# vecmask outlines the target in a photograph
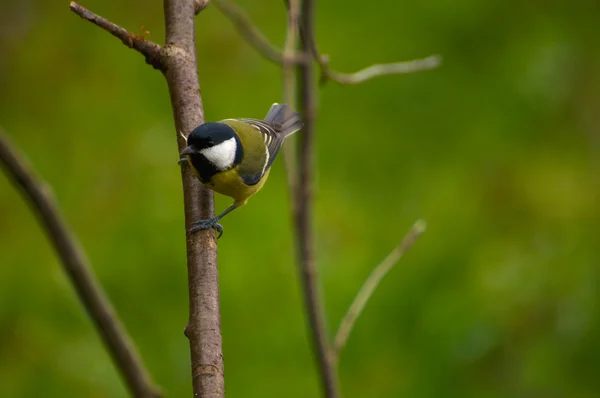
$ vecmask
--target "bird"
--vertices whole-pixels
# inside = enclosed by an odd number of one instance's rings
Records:
[[[225,211],[212,218],[195,221],[187,233],[213,228],[218,232],[217,238],[221,237],[224,228],[218,223],[224,216],[247,203],[248,199],[258,192],[266,182],[272,165],[285,139],[303,127],[302,116],[284,104],[274,103],[263,120],[246,118],[236,118],[204,123],[193,129],[187,137],[186,146],[180,153],[182,164],[188,164],[201,183],[215,192],[231,197],[234,201]]]

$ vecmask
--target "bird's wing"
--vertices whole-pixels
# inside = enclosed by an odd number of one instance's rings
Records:
[[[282,125],[278,123],[270,122],[263,120],[243,118],[245,119],[238,119],[250,125],[256,129],[261,133],[264,142],[267,149],[267,162],[263,172],[269,169],[280,149],[285,137],[282,133]]]
[[[241,161],[237,166],[239,174],[245,184],[250,186],[258,183],[264,175],[268,168],[270,157],[270,151],[268,148],[266,134],[274,134],[264,129],[260,129],[257,124],[251,122],[246,119],[225,119],[222,122],[232,127],[241,141],[243,152],[243,157]]]

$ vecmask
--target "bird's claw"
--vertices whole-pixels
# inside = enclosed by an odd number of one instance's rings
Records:
[[[221,237],[223,233],[223,229],[222,225],[218,223],[218,220],[212,219],[207,219],[205,220],[201,220],[194,222],[194,226],[188,230],[188,234],[201,230],[205,230],[207,229],[214,228],[217,232],[217,240]]]
[[[185,157],[181,158],[180,159],[178,162],[179,165],[185,165],[183,164],[187,163],[187,158]]]

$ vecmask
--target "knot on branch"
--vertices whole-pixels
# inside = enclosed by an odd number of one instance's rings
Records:
[[[218,366],[210,364],[202,364],[194,368],[193,376],[209,375],[213,375],[222,374],[221,370]]]
[[[194,62],[194,56],[184,49],[172,43],[166,43],[162,49],[162,54],[165,60],[169,61],[173,61]]]

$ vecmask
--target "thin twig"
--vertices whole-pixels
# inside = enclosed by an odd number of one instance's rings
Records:
[[[71,2],[69,6],[71,10],[82,18],[88,20],[122,41],[127,47],[134,49],[144,55],[147,63],[160,70],[164,69],[161,46],[146,39],[144,37],[129,33],[127,30],[92,12],[75,2]]]
[[[207,230],[189,234],[186,239],[188,272],[189,302],[189,319],[184,331],[190,342],[193,388],[196,397],[224,397],[224,383],[218,278],[216,234],[214,230]],[[196,8],[195,0],[164,0],[166,44],[160,51],[159,64],[166,78],[170,94],[175,123],[175,131],[187,134],[204,121],[203,109],[197,73],[194,20]],[[188,167],[181,167],[183,187],[185,222],[186,231],[190,228],[196,220],[213,217],[213,195],[211,191],[203,187]],[[90,13],[94,18],[86,18],[123,40],[122,33],[115,34],[114,24]],[[179,151],[185,146],[185,138],[176,133]],[[144,53],[146,46],[135,39],[133,47]],[[157,44],[150,47],[156,49]]]
[[[362,286],[341,322],[335,337],[333,347],[333,354],[337,361],[341,351],[345,345],[352,329],[356,321],[370,298],[381,281],[388,272],[403,256],[410,247],[414,244],[417,239],[426,229],[426,224],[424,220],[418,220],[403,238],[401,242],[380,264],[375,267]]]
[[[269,41],[259,29],[252,22],[243,10],[230,0],[212,0],[213,4],[232,22],[238,31],[245,39],[252,46],[263,56],[267,59],[277,64],[283,65],[286,61],[283,52],[273,45]],[[301,55],[287,55],[290,57],[289,62],[300,63],[307,58]]]
[[[290,61],[297,52],[298,40],[299,15],[300,13],[299,7],[300,5],[299,0],[290,0],[290,4],[288,8],[288,17],[287,32],[284,50],[284,60],[286,60],[283,65],[283,102],[293,109],[297,109],[296,100],[297,95],[296,90],[297,83],[296,76],[296,67],[294,63]],[[292,204],[292,209],[295,205],[295,191],[297,175],[296,136],[292,135],[285,140],[283,146],[283,153],[288,185],[290,196],[290,200]]]
[[[372,65],[353,73],[337,72],[330,67],[329,56],[320,53],[313,35],[313,41],[310,45],[310,54],[319,64],[321,74],[320,79],[321,86],[330,80],[342,85],[358,84],[375,77],[381,76],[413,73],[438,68],[441,64],[441,56],[435,55],[420,59],[398,62]],[[247,42],[251,45],[262,55],[267,59],[279,65],[285,65],[286,62],[299,63],[307,62],[307,58],[299,54],[295,54],[280,50],[269,41],[243,10],[230,0],[212,0],[215,5],[234,25]],[[289,0],[285,2],[289,10]],[[300,36],[304,34],[301,27]]]
[[[441,65],[442,58],[438,55],[433,55],[425,58],[401,62],[380,64],[375,64],[353,73],[344,73],[333,70],[330,66],[330,60],[328,55],[324,55],[319,51],[315,36],[311,34],[312,40],[310,44],[310,53],[319,65],[321,74],[319,81],[322,86],[330,80],[342,85],[358,84],[375,77],[379,76],[399,74],[407,74],[436,68]],[[300,26],[300,36],[304,37],[304,27]]]
[[[328,64],[327,57],[319,56],[318,60],[321,68],[321,76],[320,81],[323,85],[328,79],[340,84],[346,85],[363,83],[365,81],[380,76],[403,74],[413,73],[438,68],[441,64],[441,57],[438,55],[433,55],[422,59],[417,59],[409,61],[381,64],[375,64],[354,73],[343,73],[337,72],[329,68]]]
[[[314,143],[316,108],[315,85],[313,79],[314,68],[311,62],[298,65],[299,73],[299,100],[304,118],[304,125],[300,137],[299,174],[296,192],[296,242],[299,258],[299,264],[304,298],[314,349],[317,357],[323,393],[326,398],[336,398],[340,395],[335,364],[330,354],[330,345],[326,327],[324,303],[319,290],[314,248],[312,217],[312,196],[315,152]],[[301,25],[306,28],[305,37],[301,39],[301,48],[304,54],[309,55],[314,25],[314,0],[302,0],[300,17]]]
[[[93,321],[116,366],[120,372],[133,396],[148,398],[162,396],[159,390],[154,384],[150,376],[112,306],[101,288],[79,243],[67,225],[47,185],[38,178],[34,171],[4,133],[0,130],[0,162],[9,178],[21,192],[40,222],[42,228],[55,248],[63,266],[88,314]]]
[[[344,73],[333,70],[330,66],[330,60],[328,55],[323,55],[319,50],[314,33],[310,35],[312,39],[309,45],[310,53],[319,65],[321,74],[319,81],[322,86],[330,80],[343,85],[358,84],[375,77],[379,76],[399,74],[407,74],[436,68],[441,65],[442,58],[438,55],[433,55],[425,58],[401,62],[380,64],[375,64],[353,73]],[[300,33],[301,39],[305,34],[304,26],[300,26]],[[289,10],[289,0],[284,0],[285,3]]]

